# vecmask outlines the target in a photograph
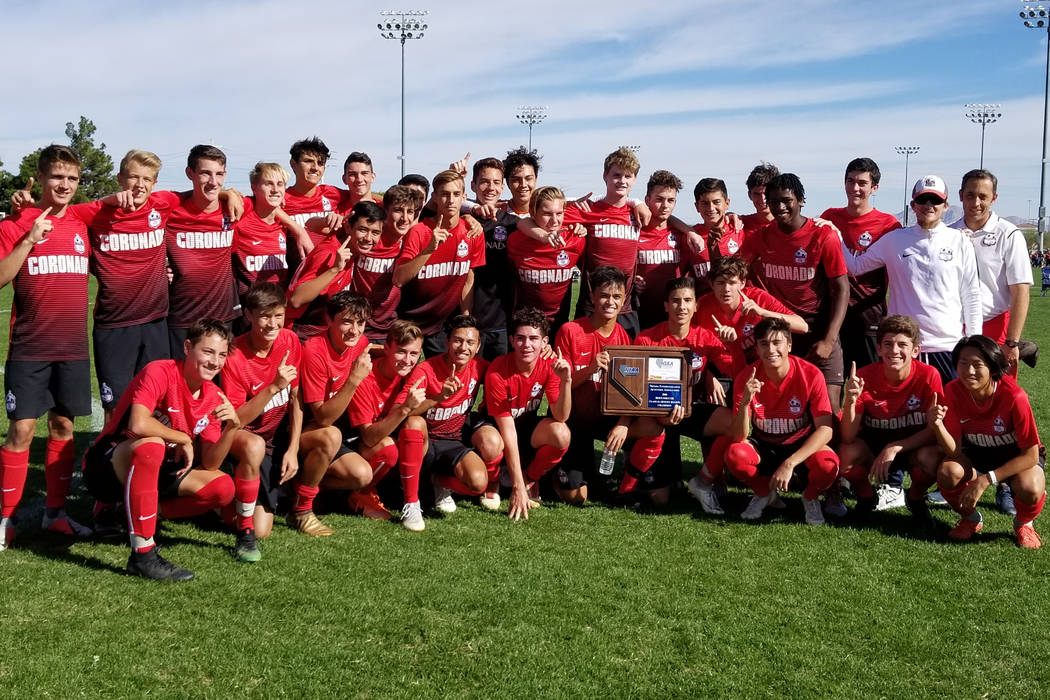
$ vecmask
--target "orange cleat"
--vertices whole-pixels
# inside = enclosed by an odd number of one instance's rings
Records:
[[[1041,546],[1041,538],[1030,524],[1026,524],[1014,529],[1015,531],[1018,546],[1022,548],[1031,549],[1039,549]]]
[[[375,491],[371,490],[352,492],[348,498],[348,503],[350,508],[353,513],[362,515],[367,518],[385,520],[391,520],[392,516],[381,501]]]
[[[969,541],[979,532],[983,529],[983,520],[974,521],[963,518],[948,533],[949,538],[958,541]]]

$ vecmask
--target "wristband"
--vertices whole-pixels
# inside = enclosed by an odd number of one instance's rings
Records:
[[[991,485],[995,486],[999,483],[994,470],[990,470],[987,474],[991,483]]]
[[[1008,338],[1004,341],[1004,345],[1009,348],[1017,348],[1019,345],[1019,340],[1015,339]]]

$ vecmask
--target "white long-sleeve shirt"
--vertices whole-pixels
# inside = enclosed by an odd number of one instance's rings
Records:
[[[916,225],[886,233],[872,244],[864,253],[856,256],[843,245],[843,251],[850,274],[855,276],[884,267],[888,277],[888,313],[910,316],[917,321],[921,332],[921,352],[949,352],[964,334],[980,333],[982,328],[981,292],[974,247],[964,233],[940,222],[930,231]]]
[[[975,249],[982,292],[982,307],[983,317],[986,321],[1010,310],[1011,297],[1009,286],[1016,284],[1032,285],[1034,281],[1026,240],[1023,233],[1015,226],[993,212],[983,227],[977,231],[972,231],[966,227],[964,217],[950,226],[966,233]]]

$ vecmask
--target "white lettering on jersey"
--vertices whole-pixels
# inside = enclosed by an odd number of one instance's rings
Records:
[[[228,248],[232,246],[233,230],[227,231],[185,232],[180,232],[176,234],[176,245],[181,248],[188,249],[211,249]]]
[[[548,284],[563,283],[572,280],[572,269],[558,269],[528,270],[518,268],[519,277],[524,283],[539,284]]]
[[[668,264],[672,263],[677,264],[680,260],[680,255],[678,250],[638,250],[638,264],[649,265]]]
[[[431,421],[438,422],[446,421],[456,415],[465,414],[469,409],[474,399],[469,396],[459,404],[451,407],[438,408],[440,407],[434,407],[427,411],[426,418]]]
[[[800,267],[762,263],[764,276],[768,279],[774,279],[794,281],[809,281],[815,279],[816,273],[816,267]]]
[[[99,248],[101,252],[140,250],[160,247],[164,245],[164,229],[157,229],[152,231],[137,233],[112,233],[100,235]]]
[[[355,266],[360,270],[380,274],[388,272],[392,269],[396,260],[395,258],[382,258],[362,257],[355,262]]]
[[[442,277],[455,277],[464,276],[468,274],[470,270],[470,265],[469,261],[458,261],[454,262],[449,262],[437,263],[423,266],[416,277],[421,280]]]
[[[89,262],[87,257],[72,255],[47,255],[29,257],[26,261],[28,275],[65,274],[79,274],[88,275]]]
[[[594,224],[594,230],[592,236],[596,238],[604,238],[630,240],[636,241],[639,240],[639,229],[633,226],[626,224],[600,224]]]
[[[282,255],[253,255],[245,257],[245,266],[248,271],[265,271],[272,270],[287,269],[287,263],[286,258]]]

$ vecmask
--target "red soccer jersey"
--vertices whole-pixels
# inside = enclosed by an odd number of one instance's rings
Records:
[[[711,291],[710,292],[699,298],[693,322],[714,333],[716,331],[713,317],[718,319],[719,324],[733,326],[737,334],[737,341],[726,346],[712,361],[723,375],[734,377],[747,365],[756,361],[754,331],[754,326],[764,318],[755,312],[743,313],[739,307],[732,313],[724,313]],[[753,287],[744,287],[740,292],[765,310],[783,314],[794,313],[770,294],[761,289]]]
[[[998,468],[1030,447],[1040,443],[1033,414],[1027,393],[1018,386],[1012,377],[1004,376],[998,383],[991,399],[979,406],[958,378],[945,385],[945,403],[949,408],[943,424],[978,470],[985,472]]]
[[[694,385],[699,383],[704,369],[723,353],[725,349],[720,340],[711,332],[701,326],[691,325],[688,330],[685,338],[680,339],[670,335],[669,322],[664,322],[640,333],[635,340],[635,344],[643,346],[678,347],[687,347],[692,351],[691,376]]]
[[[820,216],[836,226],[842,234],[842,238],[848,248],[858,254],[865,252],[868,247],[886,233],[902,226],[895,216],[873,209],[860,217],[851,217],[845,208],[830,208]],[[849,304],[852,313],[860,313],[867,324],[877,326],[886,311],[887,279],[885,269],[881,268],[855,278],[849,277],[851,291]]]
[[[174,192],[154,191],[143,206],[133,212],[95,202],[73,205],[68,210],[88,225],[92,252],[90,268],[98,283],[94,312],[94,326],[110,328],[142,324],[166,317],[169,309],[166,263],[165,228],[169,214],[180,202],[180,195]]]
[[[437,333],[449,315],[460,306],[464,286],[471,269],[485,264],[485,241],[483,236],[467,237],[468,225],[460,218],[446,238],[429,257],[416,276],[403,286],[398,311],[399,318],[406,319],[419,326],[425,336]],[[414,225],[405,237],[401,253],[395,265],[395,269],[416,257],[427,247],[432,239],[434,220],[428,221]]]
[[[703,294],[712,288],[708,279],[711,262],[710,250],[707,243],[710,232],[709,228],[703,224],[698,224],[692,229],[700,235],[700,247],[696,252],[689,246],[685,246],[683,253],[684,266],[696,280],[697,296]],[[728,221],[725,221],[725,229],[718,245],[722,257],[737,255],[743,246],[746,234],[744,229],[731,229]]]
[[[281,329],[267,357],[260,357],[249,346],[249,333],[236,338],[231,348],[222,371],[222,386],[228,398],[235,408],[239,408],[273,381],[284,356],[288,353],[287,365],[298,368],[301,364],[302,347],[295,333],[287,329]],[[262,437],[271,444],[276,430],[287,413],[292,389],[300,384],[297,376],[289,386],[271,398],[260,415],[243,428]]]
[[[348,262],[344,269],[338,272],[333,280],[309,303],[303,307],[293,308],[290,304],[286,310],[286,318],[293,320],[297,332],[307,337],[312,337],[323,332],[326,325],[326,309],[327,299],[338,292],[351,289],[354,272],[353,262]],[[338,238],[333,236],[321,242],[307,255],[293,277],[289,287],[289,297],[301,285],[316,278],[331,268],[335,261],[341,243]]]
[[[305,405],[326,401],[337,393],[345,383],[357,358],[368,349],[370,343],[364,335],[354,346],[347,348],[341,353],[335,351],[325,333],[308,339],[303,345],[299,376],[303,401]]]
[[[640,229],[634,222],[632,209],[629,203],[617,208],[601,201],[591,204],[591,212],[584,212],[571,204],[565,208],[565,226],[581,222],[587,229],[586,246],[580,295],[590,299],[589,273],[598,267],[612,265],[623,271],[627,278],[626,296],[621,313],[627,313],[632,310],[631,299],[640,234]]]
[[[429,435],[433,438],[456,440],[461,439],[466,417],[475,401],[488,365],[485,360],[475,357],[455,376],[463,383],[460,389],[447,399],[438,402],[424,414]],[[420,378],[424,380],[420,387],[425,388],[428,399],[440,394],[444,383],[451,373],[447,355],[441,355],[427,360],[417,366],[405,382],[395,402],[399,404],[407,401],[408,391]]]
[[[549,404],[556,402],[560,394],[560,380],[552,368],[553,360],[538,360],[531,373],[525,374],[516,370],[513,352],[499,357],[490,364],[485,375],[485,395],[486,413],[492,417],[501,417],[508,416],[516,420],[526,415],[536,416],[545,394]],[[529,436],[523,436],[527,442]]]
[[[811,218],[799,230],[791,234],[784,234],[775,221],[747,238],[740,250],[740,256],[751,263],[751,281],[769,292],[809,323],[811,332],[821,333],[830,315],[831,299],[829,280],[847,273],[838,237],[830,227],[816,225]]]
[[[372,312],[367,324],[369,335],[377,339],[385,334],[397,317],[396,311],[401,297],[401,288],[393,285],[393,274],[396,261],[402,250],[402,239],[396,236],[388,237],[385,230],[373,249],[355,260],[353,278],[351,288],[365,296],[371,304]]]
[[[585,248],[585,239],[562,231],[565,247],[555,249],[550,244],[536,240],[518,231],[513,231],[507,241],[507,255],[515,272],[515,309],[531,306],[543,312],[549,320],[553,320],[570,291],[573,271]]]
[[[350,425],[355,428],[377,422],[381,418],[396,404],[395,398],[403,386],[404,378],[396,374],[388,379],[383,377],[380,372],[381,362],[376,362],[372,370],[356,389],[347,410]]]
[[[684,245],[679,236],[666,227],[658,230],[647,227],[640,229],[635,276],[645,279],[645,291],[638,292],[636,302],[640,311],[647,309],[658,315],[663,308],[666,284],[671,280],[682,276],[682,256],[679,245]]]
[[[881,362],[877,362],[861,368],[856,372],[864,382],[864,389],[857,403],[857,413],[861,416],[860,437],[876,452],[889,443],[911,436],[925,428],[927,411],[932,404],[934,394],[945,395],[939,373],[933,367],[913,359],[908,377],[898,385],[894,386],[885,379]]]
[[[328,214],[336,212],[337,206],[343,195],[343,191],[333,186],[321,184],[314,189],[312,194],[307,196],[298,194],[291,188],[286,189],[282,209],[297,223],[305,228],[308,220],[315,217],[323,217]],[[311,239],[316,246],[329,237],[319,232],[307,230]]]
[[[221,205],[214,211],[205,213],[193,203],[191,193],[184,194],[180,204],[170,212],[166,230],[166,245],[168,258],[174,275],[169,294],[170,310],[168,320],[169,328],[188,328],[199,319],[208,317],[223,321],[233,320],[238,314],[231,255],[233,242],[232,223]]]
[[[574,372],[582,371],[590,364],[596,355],[604,350],[607,345],[630,345],[632,341],[622,326],[617,323],[607,337],[599,334],[588,317],[565,323],[557,332],[555,346],[572,366]],[[600,396],[604,370],[597,370],[592,374],[591,379],[580,384],[573,390],[573,417],[586,417],[596,419],[600,413]]]
[[[196,398],[192,395],[183,376],[181,360],[157,360],[146,365],[133,379],[127,390],[123,393],[113,414],[96,441],[101,441],[105,438],[121,437],[130,439],[140,437],[132,433],[128,427],[131,406],[137,403],[152,411],[152,416],[166,426],[208,443],[216,443],[221,436],[222,424],[213,414],[216,408],[223,403],[217,386],[212,381],[204,381]]]
[[[268,224],[260,218],[253,207],[246,204],[246,210],[242,218],[234,224],[233,249],[233,264],[238,296],[242,298],[256,282],[274,282],[286,288],[289,276],[286,257],[287,239],[283,226],[276,220]],[[248,197],[245,202],[254,202],[254,198]]]
[[[756,212],[751,214],[740,216],[743,229],[743,233],[745,237],[749,234],[757,231],[769,224],[771,220],[766,218],[765,215]]]
[[[753,363],[737,375],[734,384],[734,411],[738,411],[744,388],[751,375],[752,368],[757,368],[757,377],[763,384],[761,391],[752,399],[751,410],[752,437],[762,442],[779,445],[788,445],[799,443],[814,431],[814,418],[833,415],[825,382],[820,370],[810,363],[796,356],[789,356],[790,367],[786,376],[779,385],[767,376],[760,362]]]
[[[87,304],[90,251],[87,228],[79,219],[68,214],[59,218],[48,216],[54,228],[31,249],[13,281],[14,293],[11,312],[10,341],[8,359],[19,361],[62,361],[88,359]],[[0,257],[6,257],[29,232],[42,210],[28,207],[16,219],[0,221]]]

